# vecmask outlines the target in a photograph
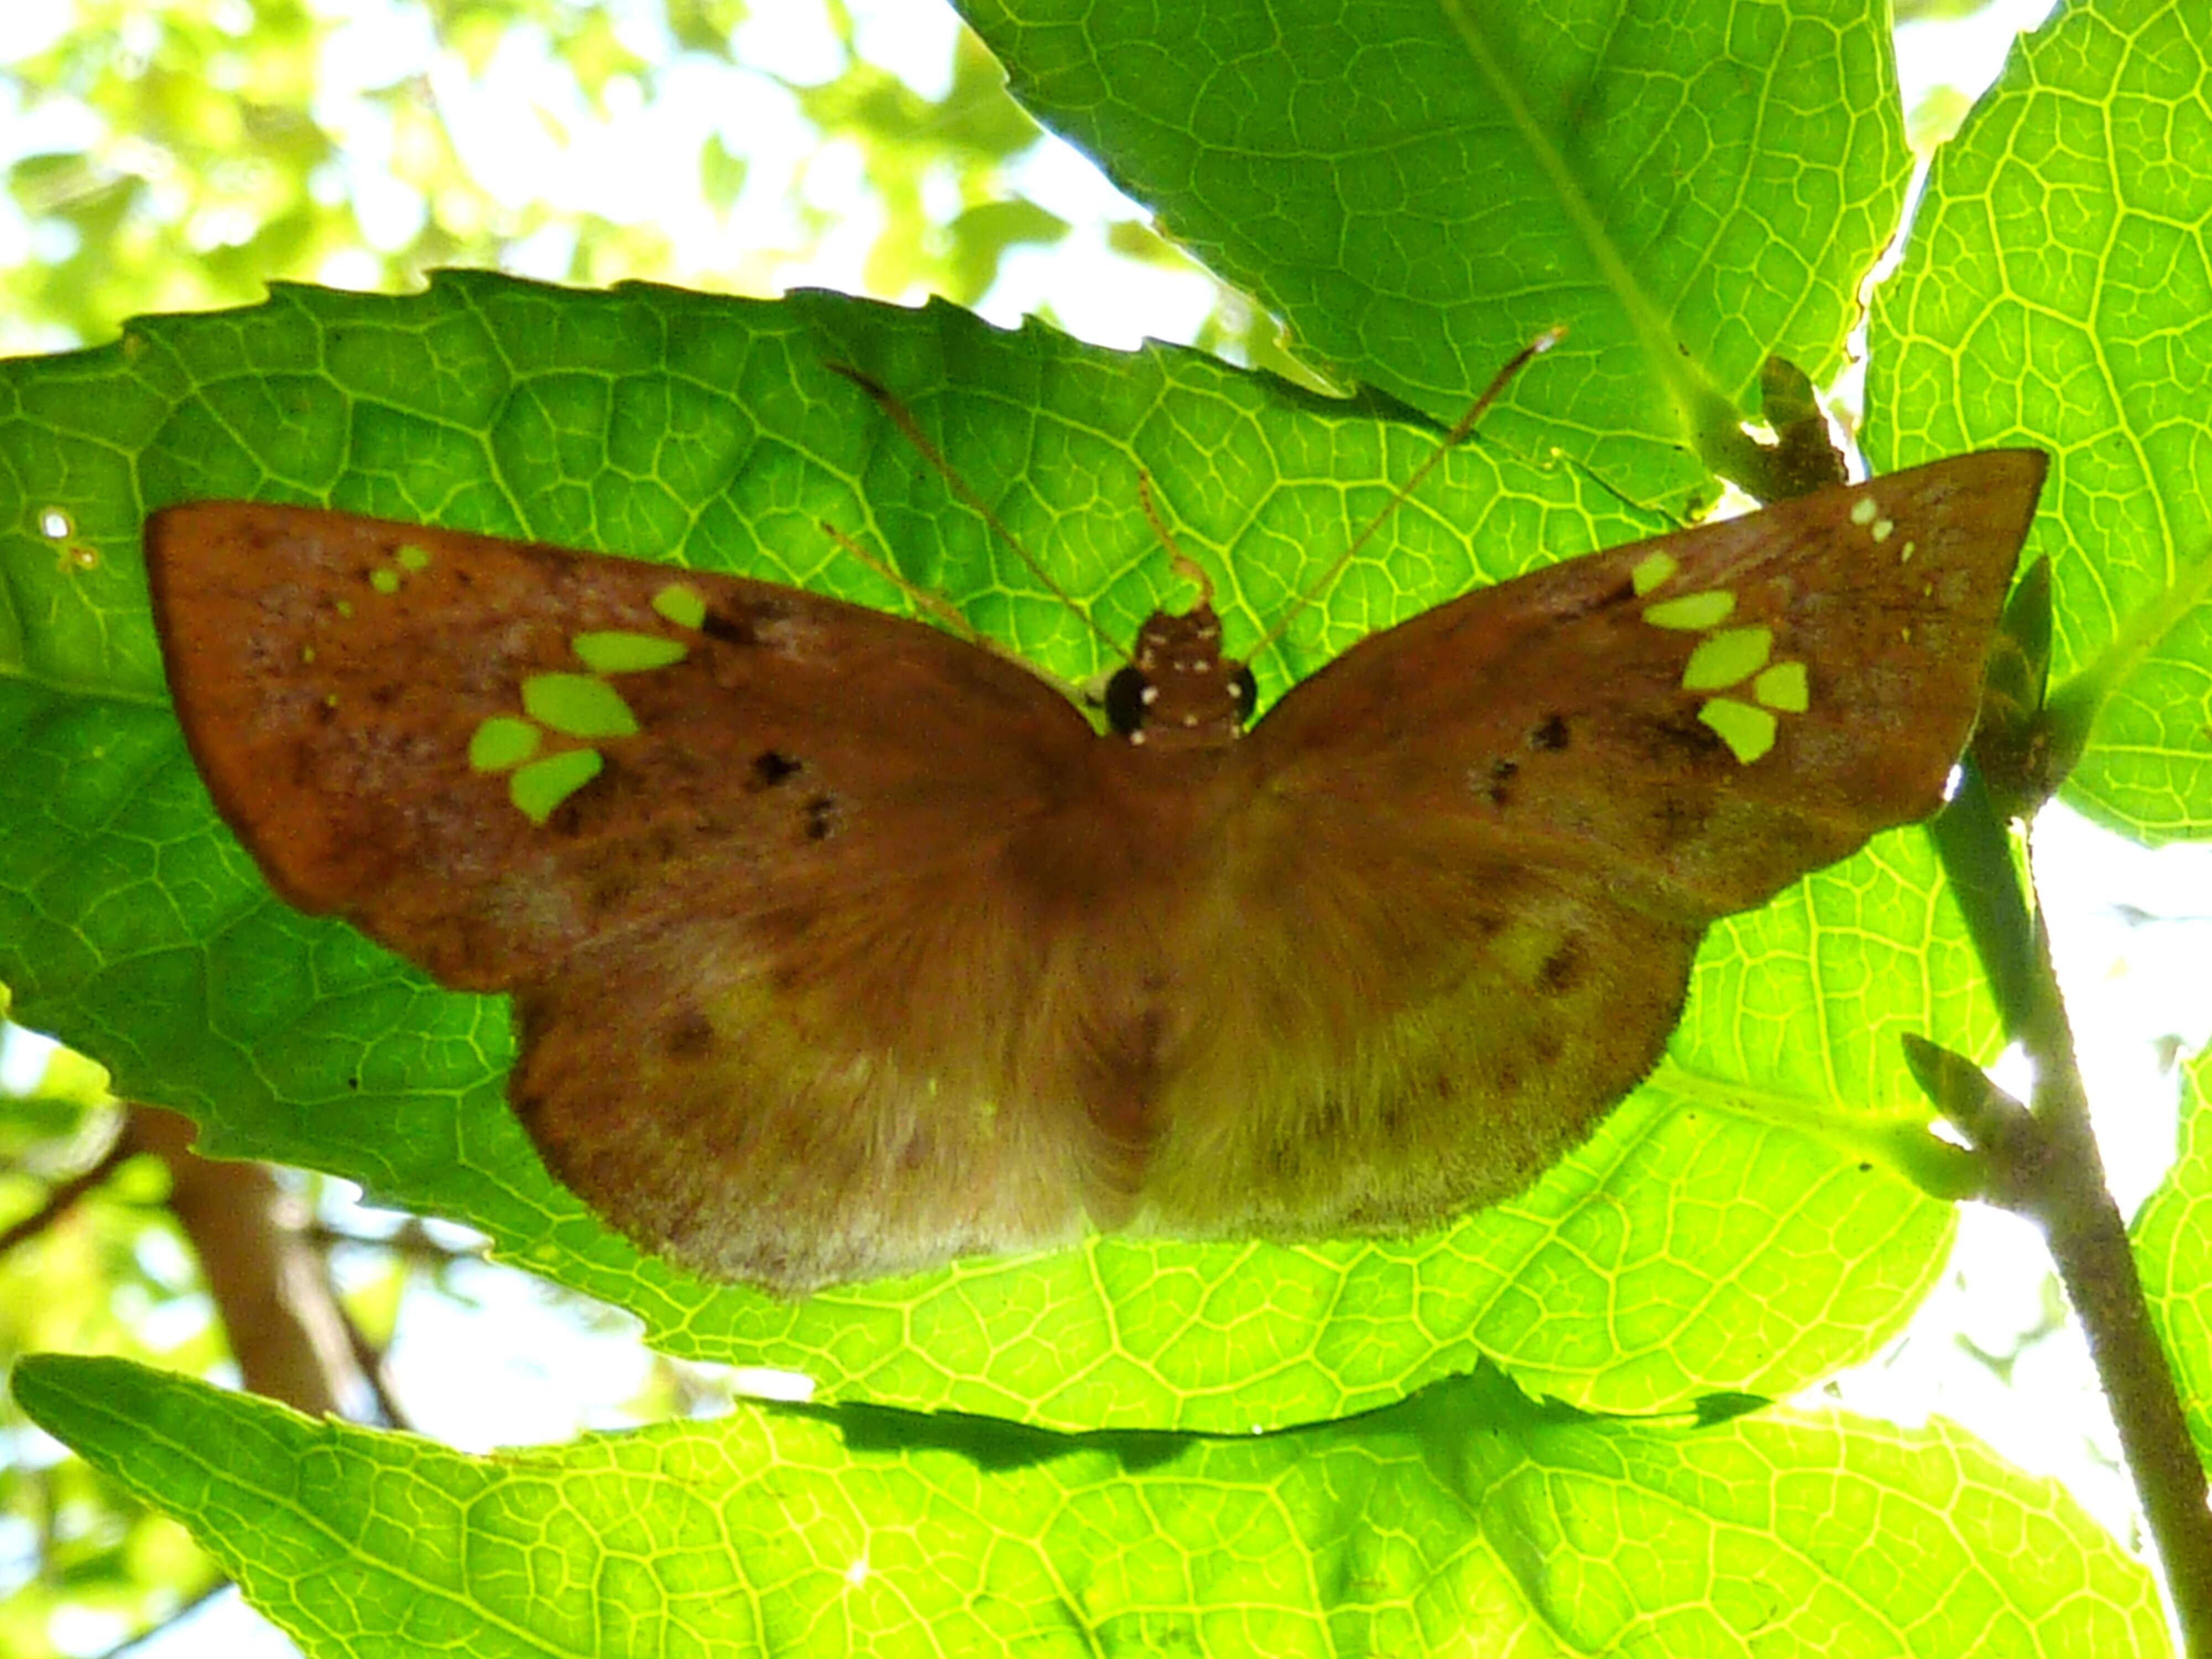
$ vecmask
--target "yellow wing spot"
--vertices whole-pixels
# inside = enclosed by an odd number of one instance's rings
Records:
[[[369,578],[370,586],[378,593],[388,596],[397,593],[401,578],[396,571],[381,568],[371,572]]]
[[[697,631],[703,624],[706,614],[705,601],[697,590],[686,584],[674,583],[662,588],[651,601],[653,609],[665,618],[680,627]]]
[[[1771,630],[1762,626],[1723,630],[1699,642],[1690,657],[1680,682],[1686,690],[1719,690],[1736,684],[1761,670],[1770,659],[1772,638]]]
[[[342,619],[350,619],[355,614],[352,604],[349,600],[340,599],[334,603],[334,610]]]
[[[1809,690],[1807,667],[1803,663],[1793,661],[1777,664],[1760,673],[1753,684],[1753,696],[1760,705],[1780,712],[1802,714],[1809,708]]]
[[[1873,496],[1868,495],[1858,498],[1854,503],[1850,515],[1852,524],[1861,527],[1870,526],[1880,515],[1879,505]]]
[[[543,825],[559,805],[600,774],[605,762],[596,750],[580,749],[563,752],[521,766],[510,779],[509,793],[513,804],[534,824]]]
[[[1640,599],[1668,581],[1679,569],[1679,562],[1669,554],[1661,551],[1649,555],[1632,568],[1632,580],[1635,595]]]
[[[430,555],[427,550],[415,544],[404,544],[397,549],[393,556],[397,562],[407,571],[419,572],[428,568],[430,562]]]
[[[482,721],[471,740],[467,755],[471,769],[479,772],[505,771],[527,760],[538,750],[541,736],[538,728],[529,721],[514,716],[495,716]]]
[[[315,648],[313,645],[302,645],[300,653],[300,659],[303,665],[312,665],[316,660],[317,655]]]
[[[337,693],[334,692],[326,693],[324,701],[324,705],[328,708],[334,710],[338,708],[340,700]]]
[[[1704,631],[1718,626],[1732,614],[1736,601],[1734,592],[1727,590],[1714,590],[1653,604],[1644,611],[1644,621],[1656,627],[1682,631]]]
[[[1887,541],[1895,528],[1893,521],[1887,519],[1877,519],[1871,528],[1871,538],[1877,544]]]
[[[1707,700],[1697,717],[1725,741],[1741,764],[1749,765],[1770,752],[1776,740],[1778,723],[1773,714],[1729,698],[1718,697]]]
[[[599,738],[636,735],[640,729],[631,710],[616,689],[593,676],[563,673],[541,673],[526,677],[522,684],[522,700],[526,714],[556,732],[580,738]]]
[[[1917,551],[1917,542],[1908,538],[1903,544],[1900,552],[1900,564],[1909,563]]]
[[[601,673],[634,672],[669,666],[684,660],[690,648],[682,642],[650,635],[618,631],[600,631],[582,633],[574,637],[571,644],[578,657],[589,667]]]

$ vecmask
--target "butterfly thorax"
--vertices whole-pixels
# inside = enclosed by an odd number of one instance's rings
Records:
[[[1210,605],[1201,603],[1182,616],[1154,611],[1139,629],[1131,660],[1109,680],[1103,699],[1110,726],[1132,744],[1169,753],[1223,747],[1241,738],[1255,708],[1256,688],[1246,665],[1221,655],[1219,621]]]

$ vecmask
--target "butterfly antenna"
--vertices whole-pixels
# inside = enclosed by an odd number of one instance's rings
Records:
[[[1149,475],[1140,469],[1137,478],[1139,503],[1153,532],[1170,557],[1170,566],[1175,574],[1194,581],[1200,588],[1198,607],[1212,608],[1214,586],[1206,570],[1182,552],[1157,509]]]
[[[923,434],[909,411],[889,391],[850,366],[831,362],[823,365],[860,387],[945,482],[957,496],[981,515],[992,531],[1021,559],[1033,574],[1061,604],[1079,617],[1117,658],[1122,647],[1051,577],[1039,560],[1019,542],[990,507]]]
[[[818,527],[851,556],[901,591],[918,609],[938,618],[951,633],[1045,681],[1073,702],[1091,701],[1085,687],[1061,679],[983,633],[944,597],[908,580],[890,564],[871,553],[828,520],[819,520]]]
[[[1401,506],[1419,489],[1437,465],[1471,434],[1480,419],[1522,368],[1536,356],[1550,349],[1567,331],[1564,325],[1547,330],[1522,348],[1498,373],[1427,457],[1396,489],[1378,513],[1364,526],[1322,575],[1301,595],[1254,647],[1249,657],[1255,659],[1280,636],[1301,611],[1317,601]]]

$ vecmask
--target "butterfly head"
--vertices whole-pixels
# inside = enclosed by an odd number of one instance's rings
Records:
[[[1184,615],[1154,612],[1140,628],[1131,661],[1110,677],[1104,692],[1104,705],[1111,729],[1134,744],[1169,751],[1222,747],[1241,737],[1256,707],[1256,686],[1246,665],[1221,656],[1219,621],[1210,605],[1202,601]]]

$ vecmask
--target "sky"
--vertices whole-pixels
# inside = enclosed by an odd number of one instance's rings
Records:
[[[404,242],[419,208],[387,179],[392,130],[365,91],[432,63],[431,75],[469,165],[495,194],[519,203],[544,195],[616,218],[649,217],[671,235],[681,269],[745,269],[762,288],[856,288],[876,228],[852,151],[820,148],[787,87],[834,76],[842,60],[816,0],[777,0],[742,27],[741,55],[755,68],[737,97],[724,68],[677,71],[653,107],[615,106],[613,120],[556,106],[560,126],[513,119],[518,104],[560,105],[568,83],[520,42],[504,49],[479,82],[440,55],[422,13],[389,0],[345,0],[355,22],[331,50],[324,94],[352,150],[345,177],[374,241]],[[2191,1049],[2212,1037],[2212,993],[2198,964],[2212,958],[2212,845],[2146,849],[2105,835],[2065,809],[2051,809],[2037,827],[2038,868],[2114,1190],[2128,1211],[2154,1188],[2172,1154],[2176,1092],[2172,1038]],[[1937,1413],[1965,1424],[2015,1463],[2063,1480],[2092,1514],[2127,1539],[2133,1502],[2079,1332],[2051,1326],[2046,1256],[2026,1223],[1970,1204],[1949,1271],[1910,1328],[1873,1361],[1821,1389],[1813,1400],[1911,1423]],[[389,1360],[395,1389],[419,1431],[468,1449],[567,1438],[578,1429],[626,1424],[651,1362],[625,1318],[586,1326],[527,1275],[483,1266],[461,1271],[473,1309],[434,1295],[410,1298]],[[1112,347],[1192,337],[1217,297],[1202,274],[1103,263],[1107,226],[1146,216],[1070,146],[1048,139],[1016,165],[1019,189],[1078,228],[1061,245],[1014,252],[980,310],[1006,325],[1044,306],[1068,331]],[[2050,0],[2005,0],[1968,24],[1912,24],[1899,32],[1900,68],[1908,109],[1938,82],[1972,91],[1994,74],[2014,29],[2033,25]],[[948,83],[955,23],[934,0],[864,0],[852,6],[861,52],[933,95]],[[218,1654],[238,1659],[294,1651],[270,1626],[227,1597],[135,1652],[150,1659]],[[752,163],[735,210],[720,217],[699,204],[690,158],[709,130]],[[0,7],[0,55],[21,50],[36,33],[68,25],[68,7]],[[760,257],[801,242],[791,184],[801,200],[842,223],[805,257]],[[69,135],[19,121],[9,131],[0,113],[0,162]],[[513,261],[520,275],[565,274],[568,248],[551,235]],[[0,261],[38,253],[12,208],[0,206]],[[332,285],[361,285],[376,273],[368,258],[339,256],[319,276]],[[96,1653],[124,1633],[90,1615],[66,1644]],[[356,1231],[398,1224],[356,1206],[338,1218]],[[2016,1065],[1999,1079],[2025,1091]]]

